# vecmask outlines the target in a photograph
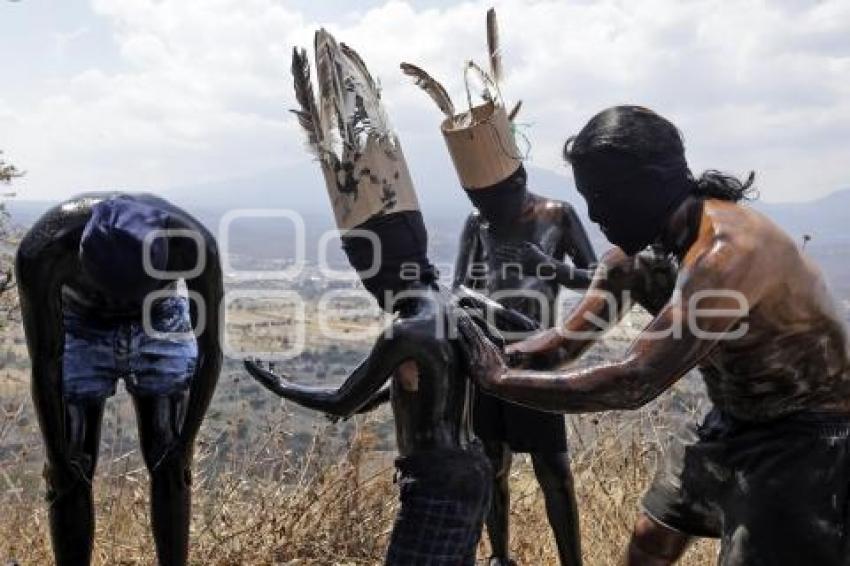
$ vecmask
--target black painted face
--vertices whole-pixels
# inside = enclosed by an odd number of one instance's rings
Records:
[[[622,185],[594,185],[578,189],[587,202],[589,218],[598,225],[608,240],[625,251],[628,255],[633,255],[651,243],[657,232],[655,219],[658,209],[653,207],[652,199],[647,199],[640,191],[632,190]]]
[[[608,155],[573,164],[576,187],[586,200],[590,219],[599,225],[608,240],[629,255],[634,255],[649,245],[660,235],[673,208],[682,202],[690,190],[692,183],[689,172],[683,163],[671,168],[668,163],[654,164],[643,164],[630,157]]]
[[[343,248],[353,268],[361,273],[361,278],[365,288],[375,297],[382,308],[389,312],[397,305],[393,298],[415,283],[432,284],[439,276],[427,256],[427,233],[421,213],[417,211],[403,211],[372,218],[357,227],[360,231],[371,231],[380,243],[379,249],[374,248],[372,239],[360,237],[342,237]],[[362,273],[369,272],[375,267],[378,271],[370,277],[364,279]]]
[[[496,230],[503,230],[511,226],[521,214],[527,198],[526,173],[524,167],[520,166],[515,173],[503,181],[490,187],[478,189],[467,189],[466,192],[470,200],[485,220]]]

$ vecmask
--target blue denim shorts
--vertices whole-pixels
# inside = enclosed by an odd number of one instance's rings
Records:
[[[198,354],[194,335],[180,336],[176,334],[191,332],[188,299],[180,296],[169,296],[152,303],[150,313],[151,334],[146,333],[141,320],[105,321],[83,316],[66,307],[63,311],[64,329],[65,334],[62,379],[63,397],[81,399],[106,398],[115,394],[118,379],[123,377],[127,391],[133,395],[146,396],[170,395],[187,389],[195,370]]]

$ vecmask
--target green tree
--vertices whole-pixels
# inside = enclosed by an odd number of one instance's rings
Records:
[[[0,150],[0,182],[7,184],[11,182],[14,178],[22,175],[22,173],[13,165],[6,162],[2,155],[2,150]]]
[[[4,326],[6,322],[16,317],[18,309],[18,303],[15,291],[13,262],[14,256],[14,250],[20,233],[12,226],[10,216],[4,202],[0,199],[0,329]],[[0,185],[10,185],[14,179],[24,174],[13,165],[5,161],[0,150]],[[4,198],[14,196],[14,193],[0,193],[0,197]]]

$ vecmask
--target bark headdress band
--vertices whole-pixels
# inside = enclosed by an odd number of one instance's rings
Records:
[[[307,147],[320,163],[338,228],[343,234],[372,218],[396,212],[418,210],[419,206],[410,174],[398,138],[391,128],[382,105],[379,88],[359,55],[344,43],[337,43],[330,33],[322,29],[316,31],[314,43],[318,88],[318,102],[314,93],[306,50],[293,49],[292,68],[296,96],[300,109],[293,110],[307,135]]]
[[[501,57],[495,11],[491,8],[487,14],[487,39],[490,63],[489,73],[470,60],[464,64],[464,77],[468,106],[468,110],[458,113],[444,87],[421,68],[408,63],[401,63],[402,71],[413,78],[416,85],[425,90],[446,116],[440,127],[461,184],[467,191],[490,187],[510,177],[522,165],[522,156],[517,148],[514,136],[512,121],[519,109],[519,102],[509,114],[499,87],[502,74]],[[473,76],[477,78],[481,88],[480,94],[484,102],[473,106],[470,81]]]

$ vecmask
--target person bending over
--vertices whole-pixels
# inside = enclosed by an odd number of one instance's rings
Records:
[[[218,337],[218,307],[222,293],[222,281],[216,244],[206,229],[190,215],[162,199],[147,194],[91,193],[78,196],[49,209],[28,231],[17,250],[16,269],[25,334],[32,364],[32,395],[46,449],[45,477],[48,485],[49,521],[55,559],[60,566],[91,563],[95,519],[91,488],[98,456],[101,423],[106,399],[115,393],[117,380],[122,377],[136,407],[142,453],[151,478],[151,519],[158,560],[162,565],[185,565],[188,553],[193,443],[217,382],[222,359]],[[177,292],[176,283],[182,277],[193,298],[191,304]]]

